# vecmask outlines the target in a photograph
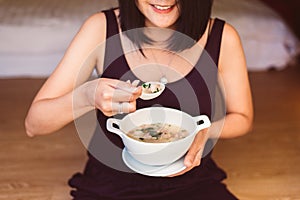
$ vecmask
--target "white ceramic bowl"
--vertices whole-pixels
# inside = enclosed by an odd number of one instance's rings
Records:
[[[180,158],[186,153],[193,141],[196,134],[201,130],[207,128],[211,125],[209,118],[205,115],[201,115],[196,117],[193,117],[186,113],[175,109],[163,107],[151,107],[140,109],[127,115],[122,119],[109,118],[107,121],[107,129],[112,132],[120,136],[127,150],[131,155],[134,158],[138,161],[144,164],[151,165],[165,165],[174,162]],[[131,138],[126,135],[129,131],[143,124],[152,124],[154,123],[165,123],[175,125],[181,127],[189,132],[188,136],[182,139],[176,141],[163,143],[148,143],[136,140]],[[114,127],[116,124],[119,128]],[[202,122],[201,124],[198,122]]]

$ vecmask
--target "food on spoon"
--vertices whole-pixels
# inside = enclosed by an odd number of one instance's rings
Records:
[[[146,83],[142,84],[142,86],[143,92],[149,94],[156,93],[162,90],[162,88],[160,84],[150,83]]]

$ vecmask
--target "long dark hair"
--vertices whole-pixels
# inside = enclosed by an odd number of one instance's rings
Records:
[[[175,51],[181,51],[190,47],[201,38],[205,31],[209,20],[211,16],[211,12],[213,0],[176,0],[179,6],[180,10],[180,15],[178,19],[175,23],[175,30],[189,37],[180,37],[181,34],[174,34],[169,38],[168,43],[168,49]],[[145,19],[144,15],[140,12],[136,5],[136,0],[118,0],[120,13],[119,15],[121,26],[122,32],[126,31],[127,37],[136,45],[140,48],[143,43],[152,43],[151,39],[146,36],[140,31],[128,31],[130,30],[145,27]],[[183,39],[185,38],[192,38],[190,39]]]

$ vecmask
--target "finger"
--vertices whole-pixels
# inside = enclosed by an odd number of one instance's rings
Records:
[[[190,167],[187,167],[183,170],[175,174],[169,176],[169,177],[173,177],[178,176],[184,174],[189,171],[195,167],[200,165],[201,161],[202,155],[203,150],[201,148],[196,155],[194,161]]]
[[[105,79],[107,80],[107,84],[111,87],[117,89],[123,90],[133,94],[138,92],[138,88],[134,86],[130,83],[122,81],[115,79]]]
[[[201,147],[199,147],[199,141],[197,141],[196,137],[188,152],[186,156],[185,157],[184,162],[185,166],[189,167],[193,165],[191,164],[193,164],[195,159],[198,152]]]
[[[194,158],[194,162],[193,165],[198,166],[200,165],[203,153],[203,150],[205,149],[201,148],[198,152],[195,159]]]
[[[137,99],[141,94],[142,90],[141,86],[137,88],[136,92],[132,93],[121,89],[117,89],[110,86],[107,86],[100,89],[102,90],[96,93],[96,94],[100,95],[100,100],[101,99],[105,101],[125,102],[133,101]],[[95,98],[98,98],[99,96],[95,96]]]
[[[140,82],[140,80],[134,80],[132,83],[133,86],[137,87]]]
[[[111,112],[114,114],[118,114],[134,112],[136,109],[136,103],[134,102],[123,102],[121,103],[115,102],[112,103],[112,108]]]
[[[206,131],[202,131],[197,134],[186,156],[185,157],[184,163],[186,167],[185,169],[175,174],[169,176],[169,177],[173,177],[178,176],[184,174],[189,171],[195,167],[200,165],[204,148],[204,144],[206,143]]]
[[[121,103],[117,102],[111,102],[100,106],[99,108],[105,116],[112,116],[118,114],[134,112],[136,109],[136,103],[134,102],[125,102]]]
[[[179,176],[184,174],[192,169],[192,167],[187,167],[189,168],[186,168],[183,170],[179,172],[168,176],[168,177],[172,177]]]
[[[204,131],[202,131],[198,133],[197,134],[187,154],[185,158],[184,163],[187,167],[190,167],[195,161],[196,157],[199,153],[200,150],[203,149],[206,142],[206,135]],[[202,152],[200,155],[202,156]]]
[[[197,153],[195,157],[193,162],[192,167],[195,167],[200,165],[203,151],[201,148]]]
[[[112,101],[115,102],[128,102],[135,101],[141,94],[141,89],[142,91],[141,87],[138,87],[137,93],[132,93],[119,89],[115,89],[111,95],[112,95],[111,98]],[[106,100],[110,100],[110,99],[106,99]]]
[[[135,87],[137,87],[140,82],[140,80],[134,80],[131,84],[131,82],[132,81],[128,80],[125,82],[128,83]]]

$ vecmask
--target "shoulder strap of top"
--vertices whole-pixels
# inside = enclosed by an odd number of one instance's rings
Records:
[[[106,17],[106,41],[105,45],[106,45],[105,49],[104,62],[103,71],[105,71],[113,62],[124,54],[122,49],[120,36],[118,35],[119,33],[119,28],[116,16],[114,12],[114,9],[109,9],[111,10],[107,10],[103,11]]]
[[[113,9],[109,9],[111,10],[107,10],[103,11],[106,17],[107,22],[106,23],[107,27],[105,28],[107,29],[106,38],[108,38],[119,33],[119,30],[117,20]]]
[[[209,54],[217,66],[218,66],[221,43],[223,30],[225,22],[226,21],[220,20],[222,19],[215,18],[214,23],[210,32],[205,49]],[[106,38],[112,37],[113,36],[117,34],[119,34],[119,29],[117,20],[113,9],[109,9],[111,10],[107,10],[103,11],[106,16],[107,23],[106,21],[107,26],[106,29],[107,29]],[[119,37],[118,37],[113,41],[114,45],[108,45],[106,46],[109,47],[116,47],[115,45],[120,45]],[[106,58],[105,61],[106,64],[110,63],[108,58]],[[116,49],[120,49],[118,48],[113,48]],[[107,53],[106,56],[104,56],[107,57]],[[106,66],[108,65],[103,65]]]
[[[218,66],[219,61],[219,57],[221,44],[223,30],[225,22],[225,21],[222,20],[217,18],[215,20],[208,38],[206,46],[206,50],[209,54],[217,66]]]

